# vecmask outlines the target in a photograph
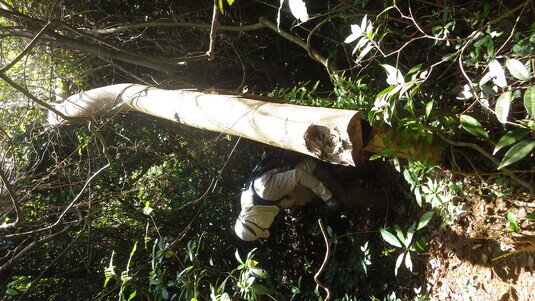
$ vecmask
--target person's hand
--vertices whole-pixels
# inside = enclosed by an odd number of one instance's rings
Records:
[[[341,204],[333,197],[332,197],[325,201],[327,207],[330,212],[337,212],[341,210],[342,208]]]

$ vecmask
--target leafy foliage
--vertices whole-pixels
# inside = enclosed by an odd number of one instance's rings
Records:
[[[379,219],[365,211],[334,219],[318,204],[296,209],[275,222],[270,240],[244,245],[231,234],[238,207],[237,197],[244,178],[264,147],[223,136],[188,129],[134,115],[108,117],[92,121],[98,131],[87,130],[87,124],[74,124],[59,130],[46,126],[46,112],[5,80],[0,81],[0,166],[20,201],[20,217],[4,184],[0,185],[0,201],[3,206],[0,245],[2,271],[5,299],[101,299],[202,300],[262,299],[318,300],[313,273],[325,255],[319,229],[310,222],[319,217],[329,220],[332,255],[324,278],[336,297],[351,301],[366,295],[375,300],[426,300],[420,289],[396,290],[410,275],[400,265],[424,275],[419,255],[426,250],[430,227],[458,220],[466,211],[467,194],[504,198],[526,194],[533,177],[525,166],[533,166],[535,142],[535,86],[532,63],[535,44],[533,12],[527,2],[504,2],[466,1],[460,10],[457,1],[443,1],[439,7],[426,2],[410,2],[339,1],[326,6],[299,0],[265,2],[222,0],[216,2],[222,13],[216,43],[216,61],[195,61],[195,54],[208,48],[213,2],[139,1],[67,1],[2,1],[1,7],[31,17],[23,20],[4,13],[0,19],[2,34],[0,61],[3,67],[18,57],[49,18],[57,21],[21,60],[1,73],[40,99],[52,104],[69,94],[118,82],[142,82],[163,87],[213,87],[264,94],[302,105],[356,109],[375,129],[388,128],[393,134],[384,138],[384,150],[372,156],[374,167],[393,161],[401,175],[385,187],[392,202],[411,200],[408,207],[415,220],[396,212],[405,222]],[[510,208],[501,218],[500,225],[519,234],[534,218],[532,212],[521,215]],[[442,166],[408,154],[410,149],[423,150],[427,146],[442,147],[448,158]],[[278,30],[229,27],[256,23],[261,15],[277,22]],[[125,56],[132,53],[136,59],[127,62],[88,50],[91,45]],[[135,63],[147,59],[162,65],[172,65],[172,72],[158,72]],[[469,295],[474,293],[473,278],[459,279],[459,287]],[[104,148],[112,159],[110,167],[92,179],[95,171],[109,163]],[[478,190],[466,192],[463,184],[477,180]],[[338,68],[322,70],[321,56]],[[400,182],[401,176],[407,181],[407,191],[395,190]]]

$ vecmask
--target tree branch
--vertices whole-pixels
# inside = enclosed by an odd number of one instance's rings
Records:
[[[22,258],[28,253],[35,248],[43,244],[52,240],[58,236],[65,233],[66,232],[71,229],[71,226],[67,226],[67,227],[60,231],[45,237],[39,240],[34,241],[28,245],[14,256],[8,261],[0,267],[0,275],[3,275],[9,269],[18,261]]]
[[[311,58],[322,64],[326,68],[328,73],[335,72],[337,71],[337,69],[333,62],[326,58],[315,50],[308,47],[306,42],[298,37],[278,28],[277,25],[270,21],[265,17],[260,17],[259,21],[268,28],[272,30],[284,38],[306,50],[310,54]]]
[[[15,227],[23,218],[22,211],[20,205],[20,201],[8,180],[6,176],[2,167],[0,165],[0,177],[6,188],[12,200],[16,213],[16,218],[14,222],[10,223],[4,223],[0,225],[0,229],[5,229]]]
[[[192,22],[170,21],[157,21],[155,22],[150,22],[126,25],[113,28],[93,30],[89,29],[82,29],[83,32],[94,34],[112,34],[119,33],[132,30],[149,28],[166,27],[198,28],[201,29],[211,29],[212,24],[204,23]],[[246,25],[238,26],[240,25],[219,25],[217,29],[221,31],[238,32],[244,32],[257,30],[265,28],[264,24],[259,22],[254,24]]]

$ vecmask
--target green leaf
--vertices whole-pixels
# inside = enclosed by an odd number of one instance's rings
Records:
[[[244,264],[244,263],[239,254],[238,248],[237,250],[236,248],[235,257],[239,263]]]
[[[405,254],[406,253],[401,253],[398,257],[396,261],[395,268],[395,273],[396,277],[397,275],[398,270],[401,265],[402,261],[403,263],[403,258]]]
[[[404,245],[407,247],[409,247],[412,241],[413,236],[415,232],[416,224],[412,224],[410,228],[408,229],[406,238],[404,242]]]
[[[503,88],[507,87],[507,81],[506,83],[505,73],[500,63],[495,59],[491,59],[488,64],[490,76],[493,77],[493,80],[495,84],[501,88]]]
[[[425,213],[424,213],[420,218],[418,225],[416,229],[416,231],[421,229],[427,225],[432,218],[434,214],[434,211],[429,211]]]
[[[303,0],[289,0],[289,4],[290,10],[292,14],[294,17],[302,22],[306,22],[309,18],[309,15],[308,15],[306,6]]]
[[[217,4],[219,9],[221,13],[224,13],[224,9],[223,0],[218,0]]]
[[[529,213],[531,214],[527,214],[524,218],[524,220],[533,221],[535,221],[535,213]]]
[[[515,232],[519,232],[520,230],[520,228],[516,220],[516,217],[511,212],[507,212],[508,228]]]
[[[268,272],[264,269],[257,267],[250,267],[249,270],[250,274],[257,278],[264,279],[268,278],[269,276]]]
[[[395,228],[396,236],[397,236],[400,242],[404,243],[405,239],[405,237],[400,227],[396,223]]]
[[[522,159],[528,155],[532,153],[532,152],[535,147],[535,141],[531,140],[522,140],[516,144],[505,154],[503,159],[498,168],[499,171],[502,168],[518,161]]]
[[[507,123],[507,119],[509,112],[510,106],[513,96],[512,98],[513,93],[511,91],[507,91],[507,92],[501,94],[498,99],[496,103],[495,109],[495,113],[499,122],[503,124]]]
[[[399,248],[402,248],[402,246],[396,237],[385,229],[384,228],[380,228],[380,232],[384,240],[391,245],[395,246]]]
[[[474,118],[468,115],[461,115],[460,118],[461,126],[467,131],[473,135],[478,137],[487,138],[488,140],[489,136],[488,133],[484,130],[481,124]]]
[[[505,147],[513,144],[519,141],[529,133],[529,131],[525,129],[515,129],[513,130],[508,132],[503,136],[500,139],[497,143],[495,148],[493,152],[493,156],[495,154],[501,149]]]
[[[137,293],[137,291],[135,290],[128,296],[130,297],[126,300],[129,301],[136,297]],[[164,297],[164,299],[169,299],[168,298],[168,294],[167,297],[167,298]]]
[[[369,53],[369,51],[373,49],[373,45],[371,43],[367,45],[362,51],[359,55],[357,59],[358,60],[360,61],[361,60]]]
[[[525,66],[519,61],[515,59],[507,59],[506,62],[506,66],[510,73],[516,78],[523,81],[527,81],[531,79],[530,73],[529,72]]]
[[[420,251],[425,251],[426,243],[423,237],[422,238],[420,241],[416,241],[415,244],[416,249],[418,249]]]
[[[228,5],[231,6],[235,1],[236,0],[227,0]]]
[[[396,85],[404,84],[405,82],[402,73],[396,68],[392,66],[385,64],[380,65],[384,68],[387,74],[387,80],[386,80],[388,84],[393,86]]]
[[[532,86],[527,88],[524,94],[524,105],[526,109],[526,111],[530,114],[531,118],[535,116],[535,86]]]
[[[412,273],[413,266],[410,253],[408,252],[406,252],[405,261],[405,265]]]
[[[414,193],[417,203],[420,206],[418,207],[422,207],[422,201],[423,201],[421,192],[419,187],[416,187],[414,191]]]

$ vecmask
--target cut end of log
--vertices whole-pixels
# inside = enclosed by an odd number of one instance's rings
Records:
[[[318,158],[333,164],[344,165],[354,165],[351,153],[352,145],[346,132],[345,134],[337,129],[334,129],[319,125],[310,125],[305,134],[305,144],[308,150]]]
[[[360,114],[355,114],[350,120],[346,129],[341,129],[312,124],[308,128],[304,135],[305,145],[309,152],[319,159],[334,164],[349,166],[359,166],[364,160],[362,131],[360,118]]]

